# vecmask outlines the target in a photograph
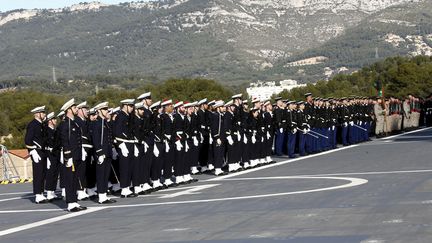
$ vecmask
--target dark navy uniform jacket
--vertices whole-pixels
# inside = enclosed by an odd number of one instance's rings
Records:
[[[110,124],[107,120],[100,118],[102,117],[98,117],[97,120],[91,122],[89,128],[91,132],[91,138],[93,142],[93,146],[96,156],[100,156],[104,155],[108,158],[112,158],[113,139],[111,123]]]
[[[82,160],[82,137],[81,130],[79,126],[74,119],[73,121],[68,117],[66,117],[59,127],[59,130],[61,138],[61,146],[63,147],[64,159],[66,161],[71,158],[76,161]]]

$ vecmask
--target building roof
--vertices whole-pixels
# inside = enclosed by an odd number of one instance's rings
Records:
[[[28,150],[26,149],[17,149],[15,150],[9,150],[9,153],[14,155],[23,159],[27,159],[29,157]]]

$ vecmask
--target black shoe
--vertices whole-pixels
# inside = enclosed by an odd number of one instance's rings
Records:
[[[47,199],[48,202],[54,202],[52,201],[62,200],[62,197],[61,196],[57,196],[51,199]]]
[[[192,178],[191,183],[194,183],[200,181],[197,179],[193,179]]]
[[[80,207],[74,207],[74,208],[67,210],[70,212],[77,212],[81,211]]]
[[[121,198],[133,198],[138,196],[138,194],[132,193],[128,195],[121,195]]]
[[[81,206],[77,207],[81,210],[80,211],[88,209],[86,208],[88,207]]]
[[[110,204],[118,202],[117,201],[113,199],[108,199],[102,202],[99,202],[99,204]]]
[[[152,188],[151,190],[142,191],[137,194],[140,195],[147,195],[151,193],[152,191],[151,192]]]
[[[176,183],[175,183],[172,184],[167,187],[176,187],[180,185]]]

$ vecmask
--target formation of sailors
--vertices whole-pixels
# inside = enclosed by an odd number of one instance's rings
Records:
[[[347,145],[368,141],[371,131],[384,132],[379,126],[395,129],[401,129],[398,116],[404,116],[405,103],[391,98],[386,106],[380,105],[381,100],[364,97],[332,98],[313,98],[311,93],[305,94],[305,101],[290,101],[277,97],[274,105],[268,100],[251,99],[251,108],[247,100],[243,100],[241,94],[234,95],[228,102],[204,99],[194,102],[175,102],[168,100],[153,102],[150,91],[141,95],[136,99],[123,99],[118,108],[109,108],[108,102],[102,102],[92,108],[85,102],[77,104],[73,98],[65,103],[57,116],[52,112],[46,115],[45,106],[33,108],[34,119],[28,124],[25,138],[25,142],[33,163],[33,187],[36,204],[64,198],[68,204],[67,210],[74,212],[86,209],[77,202],[91,198],[96,198],[100,204],[116,203],[115,199],[109,198],[109,193],[117,193],[123,198],[134,197],[170,187],[198,181],[192,175],[200,173],[211,173],[217,176],[274,162],[271,154],[279,156],[286,154],[291,158],[320,152],[336,148],[338,143]],[[416,111],[417,107],[414,97],[408,100],[410,109],[409,118],[409,126],[418,126]],[[59,182],[62,193],[62,198],[55,194]],[[384,121],[382,117],[390,118]]]

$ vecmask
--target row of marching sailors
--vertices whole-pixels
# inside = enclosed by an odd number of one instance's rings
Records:
[[[207,102],[206,98],[199,102],[189,103],[178,102],[173,104],[172,100],[152,103],[150,92],[139,96],[137,104],[134,99],[121,100],[121,107],[109,110],[107,102],[103,102],[90,109],[86,102],[78,104],[72,99],[65,103],[57,116],[62,122],[56,127],[56,119],[53,112],[45,116],[45,106],[33,108],[34,118],[27,127],[25,142],[33,162],[33,185],[36,204],[62,198],[55,195],[59,174],[62,194],[68,204],[68,210],[74,212],[86,209],[76,202],[98,196],[98,202],[103,204],[116,202],[107,196],[107,191],[120,192],[120,197],[133,197],[163,188],[197,181],[190,175],[197,173],[200,166],[202,171],[214,169],[216,175],[223,174],[222,166],[227,165],[229,171],[238,170],[241,162],[245,168],[270,161],[272,138],[270,126],[271,122],[271,104],[267,101],[264,107],[257,100],[253,103],[256,107],[249,112],[246,104],[242,104],[241,95],[232,96],[233,100],[225,104],[221,101]],[[48,193],[44,197],[44,188]]]
[[[279,156],[285,153],[291,158],[296,158],[295,151],[297,147],[299,156],[316,153],[336,148],[339,136],[341,143],[345,146],[369,140],[369,131],[373,120],[371,116],[373,108],[368,99],[364,97],[333,99],[313,98],[311,93],[305,93],[306,101],[295,102],[295,101],[282,100],[280,96],[276,98],[276,105],[274,110],[275,130],[275,154]]]

